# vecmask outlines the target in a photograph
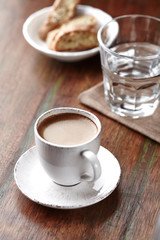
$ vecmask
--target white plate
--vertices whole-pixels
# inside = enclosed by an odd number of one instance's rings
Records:
[[[42,167],[38,158],[36,147],[32,147],[21,156],[17,162],[15,166],[14,173],[15,180],[18,187],[23,194],[33,201],[39,204],[50,207],[54,208],[65,209],[73,209],[85,207],[96,203],[102,200],[111,194],[117,186],[119,182],[120,178],[121,172],[120,166],[117,160],[108,150],[101,146],[98,153],[98,157],[102,168],[102,173],[99,179],[93,183],[91,182],[84,182],[72,187],[65,187],[58,185],[51,180],[45,172]]]
[[[53,7],[52,6],[40,10],[34,13],[28,17],[23,26],[23,33],[24,37],[29,44],[34,48],[40,52],[48,56],[59,60],[68,62],[81,60],[92,56],[98,53],[99,51],[99,47],[84,51],[70,52],[60,52],[49,50],[45,42],[41,40],[38,33],[41,26],[44,21],[47,17]],[[77,5],[76,15],[90,14],[96,17],[97,18],[99,27],[112,19],[112,17],[103,11],[99,9],[84,5]]]

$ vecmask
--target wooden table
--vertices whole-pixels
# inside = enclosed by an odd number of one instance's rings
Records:
[[[0,0],[0,31],[1,35],[0,46],[0,148],[0,240],[49,240],[53,239],[57,240],[64,239],[75,240],[79,239],[98,240],[104,239],[113,240],[148,240],[152,238],[155,222],[160,211],[160,148],[159,144],[124,126],[80,104],[77,97],[81,92],[102,81],[102,76],[99,55],[77,63],[64,63],[50,58],[41,54],[28,45],[22,35],[22,26],[27,17],[34,12],[52,4],[51,0],[28,1],[24,0]],[[27,198],[19,191],[14,180],[13,171],[16,162],[22,153],[34,145],[33,125],[36,119],[41,113],[51,108],[62,106],[71,106],[89,110],[98,116],[102,124],[102,145],[114,154],[119,161],[122,170],[122,174],[119,186],[108,198],[92,206],[74,210],[59,210],[38,205]],[[103,0],[95,1],[87,0],[80,3],[102,9],[114,17],[125,14],[139,13],[160,17],[160,0]]]

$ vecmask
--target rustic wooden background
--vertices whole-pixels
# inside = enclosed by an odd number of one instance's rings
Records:
[[[99,55],[77,63],[63,63],[43,55],[39,53],[28,45],[22,35],[22,26],[27,17],[35,11],[52,4],[52,0],[13,0],[0,0],[0,14],[1,18],[0,27],[0,143],[0,240],[52,240],[71,239],[99,240],[103,239],[114,240],[151,240],[156,219],[160,211],[160,145],[138,133],[80,104],[77,97],[81,92],[102,81],[102,76]],[[102,124],[102,145],[111,151],[119,160],[122,170],[122,176],[119,186],[108,198],[97,204],[86,208],[74,210],[58,210],[41,206],[31,201],[21,194],[14,181],[13,172],[14,166],[19,156],[34,144],[33,127],[36,118],[43,112],[53,107],[66,106],[78,107],[89,110],[98,116]],[[160,17],[160,0],[155,0],[82,0],[81,3],[102,9],[113,17],[126,14],[140,13]]]

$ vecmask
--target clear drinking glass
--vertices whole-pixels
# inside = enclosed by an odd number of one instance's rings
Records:
[[[100,49],[101,63],[103,74],[105,97],[113,112],[125,117],[136,118],[152,115],[156,109],[159,103],[160,93],[160,19],[154,17],[142,15],[125,15],[113,19],[109,22],[101,27],[98,32],[98,38]]]

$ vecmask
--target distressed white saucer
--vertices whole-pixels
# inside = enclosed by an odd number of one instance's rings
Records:
[[[66,187],[60,186],[54,183],[48,176],[43,169],[39,161],[37,151],[35,146],[27,151],[20,157],[15,166],[14,173],[15,180],[18,187],[23,194],[33,201],[42,205],[54,208],[67,209],[73,209],[85,207],[96,203],[102,200],[111,194],[118,184],[120,179],[121,171],[120,166],[117,160],[108,150],[101,146],[98,155],[99,160],[101,165],[102,171],[101,177],[93,183],[89,182],[84,182],[72,187]]]

